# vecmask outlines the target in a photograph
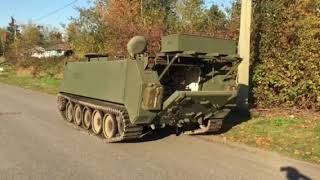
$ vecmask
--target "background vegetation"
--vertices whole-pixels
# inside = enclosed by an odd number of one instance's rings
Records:
[[[203,0],[155,0],[151,1],[147,0],[96,0],[94,7],[79,9],[80,15],[79,19],[74,19],[68,26],[67,30],[69,38],[69,42],[79,54],[83,54],[89,51],[96,52],[107,52],[110,54],[126,54],[126,44],[134,35],[143,35],[149,40],[149,52],[153,53],[159,51],[160,37],[167,34],[178,33],[196,34],[226,38],[236,38],[239,25],[239,14],[238,10],[240,5],[239,0],[236,0],[231,8],[225,11],[215,4],[208,8]]]
[[[275,1],[259,0],[255,7],[255,22],[254,20],[255,31],[253,35],[253,54],[252,58],[253,62],[253,83],[252,83],[254,99],[256,104],[261,107],[294,107],[306,109],[320,110],[320,0],[279,0]]]

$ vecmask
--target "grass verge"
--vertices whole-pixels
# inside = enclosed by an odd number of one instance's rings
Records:
[[[249,145],[255,147],[278,152],[281,154],[298,159],[316,163],[320,163],[320,115],[308,114],[308,112],[294,114],[290,112],[286,112],[280,114],[274,113],[266,115],[262,114],[238,125],[234,126],[226,132],[218,135],[227,141],[231,141]]]
[[[25,88],[33,90],[47,93],[52,94],[56,94],[58,91],[59,86],[61,82],[61,80],[59,80],[47,75],[39,77],[34,77],[30,75],[26,75],[22,76],[17,74],[14,69],[14,68],[8,65],[2,65],[1,67],[5,70],[2,72],[0,72],[0,82]]]

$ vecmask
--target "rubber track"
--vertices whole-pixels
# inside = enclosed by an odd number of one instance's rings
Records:
[[[124,106],[97,100],[89,99],[73,95],[60,93],[58,96],[65,98],[72,102],[76,104],[79,104],[85,107],[89,107],[93,109],[97,109],[102,111],[105,113],[109,113],[118,116],[122,120],[123,120],[124,125],[124,129],[121,135],[118,131],[118,133],[116,137],[106,139],[101,134],[99,137],[104,139],[109,143],[119,142],[141,138],[142,134],[143,126],[133,125],[130,121],[129,116],[125,107]],[[60,111],[64,119],[65,117],[65,111]],[[86,129],[80,128],[84,131]]]
[[[210,133],[219,131],[222,127],[223,121],[223,119],[211,119],[210,121],[209,119],[207,126],[202,126],[198,129],[197,129],[190,131],[185,132],[184,134],[191,135],[207,134]]]

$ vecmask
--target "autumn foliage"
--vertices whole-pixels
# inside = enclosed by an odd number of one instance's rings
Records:
[[[159,45],[160,38],[165,34],[166,29],[165,18],[163,12],[155,10],[142,11],[141,6],[141,1],[139,0],[127,1],[129,0],[108,0],[108,6],[104,8],[100,6],[100,12],[103,18],[103,21],[108,24],[109,30],[109,35],[112,37],[109,42],[108,49],[110,53],[115,54],[126,54],[126,45],[129,40],[134,36],[139,35],[145,36],[149,41],[149,51],[154,52],[159,51],[160,48]],[[148,17],[147,14],[143,15],[144,13],[148,13]]]
[[[256,6],[255,13],[255,29],[253,47],[253,67],[253,93],[255,100],[255,104],[261,107],[294,107],[320,110],[320,0],[280,0],[274,1],[260,0]]]
[[[160,40],[163,35],[178,33],[194,34],[214,37],[218,37],[231,39],[237,37],[236,31],[230,31],[228,27],[235,27],[237,30],[239,23],[231,20],[235,16],[231,16],[228,20],[227,16],[220,7],[214,4],[210,8],[205,8],[205,0],[155,0],[151,1],[145,0],[97,0],[92,8],[87,8],[79,9],[80,17],[72,21],[67,28],[69,38],[69,42],[80,55],[90,52],[99,52],[108,53],[111,55],[127,55],[126,46],[127,42],[134,36],[139,35],[145,36],[148,41],[148,52],[153,53],[159,52],[160,48]],[[233,12],[231,8],[229,13]]]

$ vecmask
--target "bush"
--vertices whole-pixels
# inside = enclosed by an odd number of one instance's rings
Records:
[[[255,8],[255,17],[254,46],[253,59],[254,57],[252,80],[253,92],[255,105],[262,107],[287,106],[320,110],[320,29],[320,1],[316,0],[284,0],[272,1],[260,0]]]
[[[68,59],[60,58],[49,58],[41,59],[33,58],[29,58],[27,59],[18,61],[13,64],[16,71],[18,75],[20,74],[24,76],[26,75],[29,76],[42,78],[43,77],[48,77],[56,79],[62,79],[63,74],[64,62]]]

